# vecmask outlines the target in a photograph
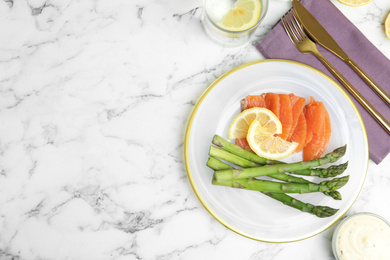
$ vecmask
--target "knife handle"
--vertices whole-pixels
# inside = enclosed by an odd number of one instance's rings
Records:
[[[348,57],[345,61],[363,80],[367,83],[369,87],[373,90],[385,101],[388,106],[390,106],[390,96],[370,77],[352,60],[349,58]]]
[[[314,54],[326,67],[341,83],[352,95],[370,114],[385,130],[389,135],[390,133],[390,123],[371,105],[342,75],[327,61],[321,53],[317,52],[316,52],[312,54]]]

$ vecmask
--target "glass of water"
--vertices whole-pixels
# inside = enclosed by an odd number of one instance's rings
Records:
[[[205,31],[212,40],[221,45],[227,47],[235,47],[247,43],[267,13],[268,5],[268,0],[204,0],[204,7],[202,20],[203,26]]]

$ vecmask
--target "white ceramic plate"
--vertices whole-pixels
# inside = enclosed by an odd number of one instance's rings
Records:
[[[331,79],[321,72],[304,64],[283,60],[263,60],[242,65],[222,76],[209,87],[200,99],[195,107],[188,124],[185,141],[185,161],[189,179],[196,194],[203,205],[214,218],[231,230],[252,239],[269,242],[287,242],[301,240],[315,235],[325,230],[338,221],[350,208],[358,196],[364,182],[368,165],[368,143],[365,128],[359,113],[349,96]],[[317,205],[326,205],[340,210],[333,216],[326,218],[319,218],[315,216],[289,207],[258,192],[211,185],[213,171],[206,166],[209,148],[214,134],[218,134],[227,139],[227,132],[231,121],[240,111],[240,100],[249,94],[260,94],[265,92],[284,93],[292,93],[306,98],[308,103],[310,96],[325,104],[331,119],[332,134],[325,154],[347,143],[347,154],[335,164],[349,161],[349,166],[342,176],[350,175],[350,181],[339,190],[343,198],[340,202],[320,193],[291,195],[300,200]],[[302,154],[298,153],[288,158],[286,162],[298,161],[302,160]]]

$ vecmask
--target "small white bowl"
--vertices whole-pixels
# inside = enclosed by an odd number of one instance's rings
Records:
[[[365,212],[359,213],[346,217],[339,223],[334,231],[332,239],[332,248],[334,256],[337,260],[352,259],[390,259],[390,223],[382,217],[376,214]],[[352,242],[356,246],[350,246]],[[351,254],[349,257],[345,254]]]

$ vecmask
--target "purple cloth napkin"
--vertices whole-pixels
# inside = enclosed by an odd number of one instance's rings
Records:
[[[388,93],[390,93],[390,62],[336,7],[332,4],[330,0],[302,0],[301,2],[322,25],[346,53],[379,85]],[[312,55],[306,54],[302,54],[292,43],[288,37],[280,21],[274,27],[256,46],[259,51],[267,58],[278,59],[285,59],[297,61],[311,66],[318,69],[337,81],[321,62]],[[330,52],[321,46],[317,45],[319,50],[332,65],[388,120],[390,122],[390,109],[353,70],[340,59]],[[370,115],[355,99],[351,96],[361,114],[367,131],[369,146],[370,157],[377,165],[387,156],[390,151],[390,136]]]

